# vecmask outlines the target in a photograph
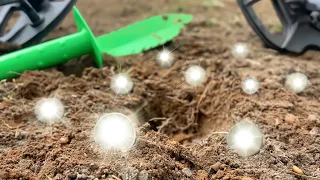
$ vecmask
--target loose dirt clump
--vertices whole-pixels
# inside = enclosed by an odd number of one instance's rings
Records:
[[[164,46],[169,49],[174,49],[175,62],[172,68],[166,69],[160,68],[155,59],[161,47],[139,55],[120,58],[105,57],[104,68],[98,69],[91,67],[91,58],[86,56],[75,60],[67,64],[41,71],[25,72],[17,79],[0,81],[0,179],[129,179],[139,180],[156,179],[230,179],[235,180],[268,179],[320,179],[320,63],[318,59],[319,52],[309,52],[300,56],[282,55],[263,47],[260,41],[247,25],[239,9],[234,1],[226,0],[219,3],[204,3],[192,0],[178,1],[159,0],[150,2],[143,0],[137,1],[101,0],[79,1],[77,5],[96,35],[108,32],[145,17],[166,12],[178,12],[194,14],[195,18],[179,37]],[[102,114],[115,111],[134,116],[138,121],[139,136],[134,147],[126,153],[104,152],[93,142],[92,131],[96,121]],[[258,154],[247,158],[241,157],[227,147],[226,134],[234,124],[244,120],[250,120],[260,127],[264,135],[264,145]],[[49,126],[36,120],[34,109],[35,104],[43,97],[55,97],[60,99],[65,106],[65,115],[61,122]],[[128,96],[116,96],[109,88],[112,75],[120,71],[129,73],[135,84],[133,92]],[[298,71],[306,73],[310,81],[309,87],[303,93],[295,94],[285,89],[284,82],[287,74]],[[203,85],[196,88],[191,87],[184,82],[184,71],[192,64],[200,65],[206,69],[207,79]],[[260,81],[261,87],[258,93],[250,96],[241,91],[241,81],[248,76],[253,76]],[[71,15],[47,38],[50,39],[75,32],[75,26]],[[235,42],[246,42],[250,49],[250,55],[243,60],[232,57],[231,48]]]

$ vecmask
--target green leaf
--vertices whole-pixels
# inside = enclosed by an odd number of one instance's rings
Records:
[[[137,54],[142,52],[156,47],[162,45],[171,40],[180,33],[185,24],[189,23],[192,19],[192,15],[180,14],[167,14],[169,15],[156,16],[136,23],[112,32],[108,34],[100,36],[96,39],[100,50],[110,55],[115,56],[123,56],[133,54]]]

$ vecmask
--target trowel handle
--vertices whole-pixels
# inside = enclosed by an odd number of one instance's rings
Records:
[[[77,33],[66,36],[53,40],[34,46],[1,56],[0,57],[0,80],[10,78],[16,77],[18,74],[28,70],[39,70],[43,69],[63,63],[69,60],[92,52],[92,43],[87,31],[84,30]]]

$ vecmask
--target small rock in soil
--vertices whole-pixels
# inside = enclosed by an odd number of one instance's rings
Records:
[[[61,137],[60,140],[61,145],[62,144],[66,144],[70,142],[68,141],[70,141],[68,137]]]
[[[320,133],[320,128],[318,127],[314,127],[309,133],[312,135],[319,135]]]
[[[98,166],[94,163],[92,163],[89,165],[89,169],[92,171],[96,170],[97,168],[98,170]]]
[[[231,180],[230,176],[225,176],[221,179],[224,180]]]
[[[88,176],[88,180],[92,180],[97,179],[95,177],[91,175],[92,176]]]
[[[0,101],[0,110],[5,110],[3,109],[7,108],[8,104],[7,106],[7,103],[3,102]]]
[[[54,180],[63,180],[64,178],[62,174],[57,174],[54,178]]]
[[[86,169],[82,169],[81,172],[83,174],[89,174],[90,173],[89,168],[84,168]]]
[[[291,114],[286,114],[285,119],[285,121],[289,124],[299,126],[300,125],[300,121],[299,120],[295,115]]]
[[[216,163],[210,167],[210,172],[209,170],[210,174],[216,173],[220,168],[222,164],[223,163],[218,162]]]
[[[226,164],[222,164],[220,167],[221,170],[224,170],[225,169],[227,165]]]
[[[87,180],[88,178],[88,176],[84,174],[78,174],[76,180]]]
[[[23,132],[25,131],[21,132],[17,131],[15,133],[15,138],[19,140],[21,140],[27,137],[28,136],[27,132]]]
[[[312,122],[316,122],[317,120],[317,116],[312,114],[310,114],[307,119]]]
[[[303,175],[304,174],[302,170],[296,166],[293,166],[292,169],[292,171],[298,174]]]
[[[149,176],[149,174],[146,170],[142,170],[139,174],[138,180],[148,180]]]
[[[189,168],[183,168],[182,171],[187,177],[191,177],[193,173],[192,172]]]

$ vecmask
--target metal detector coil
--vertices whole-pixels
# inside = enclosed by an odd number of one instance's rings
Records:
[[[261,2],[261,0],[237,0],[240,7],[249,24],[253,29],[256,33],[262,40],[267,47],[275,49],[275,50],[293,53],[301,53],[310,48],[320,48],[320,18],[319,14],[320,10],[320,0],[270,0],[282,24],[283,28],[283,32],[280,34],[274,34],[269,31],[262,22],[259,18],[253,7],[254,4]]]
[[[11,44],[25,46],[29,46],[40,42],[42,38],[43,38],[59,24],[72,9],[73,6],[76,2],[76,0],[65,0],[61,1],[45,0],[0,0],[0,4],[2,7],[0,14],[0,41],[7,42]],[[4,32],[10,19],[16,17],[12,17],[13,13],[17,11],[21,14],[20,15],[13,27],[7,32]]]

